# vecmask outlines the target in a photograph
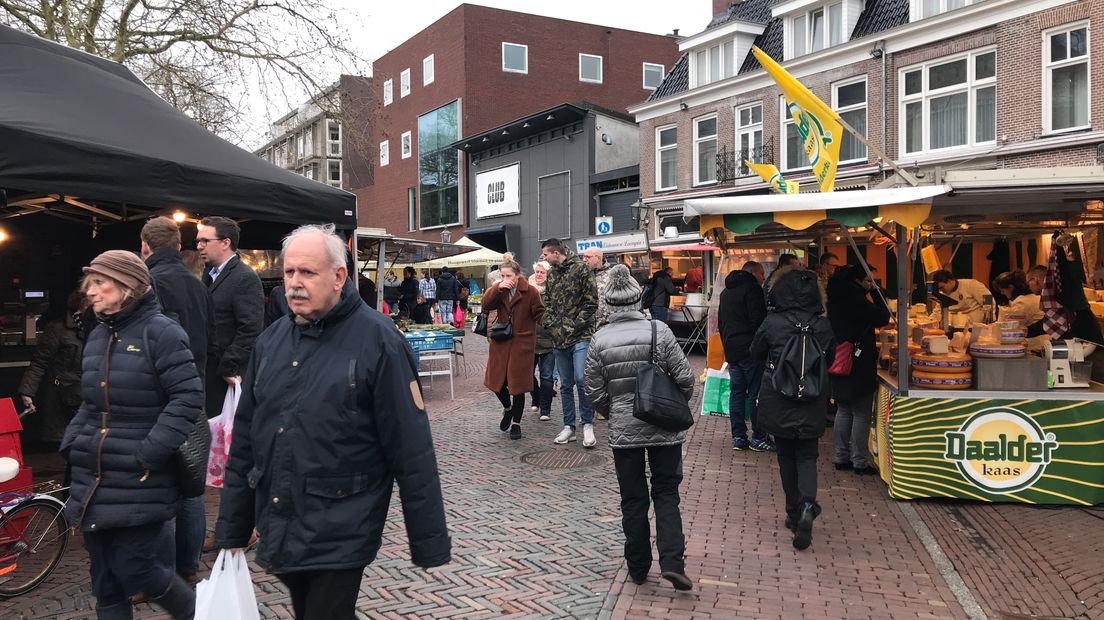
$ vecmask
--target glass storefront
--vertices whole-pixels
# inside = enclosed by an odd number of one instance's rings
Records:
[[[426,228],[459,223],[459,151],[448,147],[459,139],[459,101],[454,101],[419,117],[418,126],[419,187],[420,209],[420,228]]]

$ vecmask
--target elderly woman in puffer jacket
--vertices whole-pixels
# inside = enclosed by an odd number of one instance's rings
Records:
[[[694,373],[670,329],[663,322],[647,320],[640,307],[641,288],[624,265],[610,267],[606,285],[600,294],[609,307],[609,322],[593,336],[585,364],[585,394],[595,410],[608,416],[609,437],[621,496],[626,560],[630,577],[638,585],[645,583],[652,561],[649,519],[649,492],[645,466],[646,455],[651,475],[651,500],[655,503],[657,543],[662,576],[678,590],[691,590],[692,583],[685,573],[685,542],[679,505],[679,486],[682,480],[681,446],[686,432],[669,432],[635,418],[633,414],[637,369],[654,363],[674,379],[688,401],[693,395]],[[654,353],[651,346],[653,324],[657,333]]]
[[[173,455],[198,421],[203,403],[203,391],[183,327],[162,314],[145,263],[132,253],[116,250],[99,255],[85,269],[84,289],[99,322],[86,341],[82,365],[82,404],[66,430],[60,449],[72,464],[72,484],[65,514],[70,525],[80,528],[89,554],[92,588],[99,620],[126,620],[133,617],[129,597],[142,592],[176,619],[192,619],[195,607],[195,593],[175,571],[173,519],[181,494]]]
[[[553,351],[553,345],[551,337],[539,322],[536,328],[537,335],[534,363],[538,379],[532,394],[533,411],[539,411],[539,420],[544,421],[549,421],[554,392],[555,357]],[[548,302],[545,292],[548,272],[551,271],[551,265],[546,261],[541,260],[533,264],[533,273],[528,280],[529,284],[538,291],[546,307]]]

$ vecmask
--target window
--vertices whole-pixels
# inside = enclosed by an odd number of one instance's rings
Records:
[[[1089,59],[1089,45],[1087,25],[1081,25],[1046,33],[1044,43],[1045,68],[1044,77],[1044,128],[1047,132],[1086,128],[1090,126]]]
[[[717,182],[716,169],[717,137],[717,115],[706,117],[694,120],[694,185]]]
[[[401,72],[400,77],[400,98],[403,98],[409,95],[411,91],[410,78],[410,69],[408,68]]]
[[[804,150],[803,143],[795,125],[791,114],[787,107],[785,97],[780,97],[780,115],[782,128],[781,135],[785,137],[782,141],[782,154],[783,170],[792,170],[810,167],[810,163]]]
[[[341,125],[336,121],[330,120],[328,123],[328,136],[327,143],[328,145],[327,152],[329,156],[341,157]]]
[[[303,135],[303,145],[302,156],[306,159],[313,157],[315,153],[314,136],[314,129],[315,125],[311,125],[304,130]]]
[[[342,168],[342,162],[339,160],[328,160],[328,172],[327,179],[330,186],[341,188]]]
[[[381,167],[389,165],[389,140],[385,140],[380,143],[379,150],[380,165]]]
[[[603,79],[603,57],[595,55],[579,53],[579,80],[585,82],[598,83],[602,83]]]
[[[932,17],[945,12],[963,7],[971,3],[976,0],[921,0],[921,18]]]
[[[401,134],[401,158],[404,159],[410,158],[412,153],[411,132],[408,131]]]
[[[691,55],[692,63],[692,74],[695,79],[693,86],[696,87],[732,77],[735,73],[734,42],[730,40],[695,52]]]
[[[989,50],[974,53],[951,60],[943,60],[904,70],[901,74],[900,134],[902,155],[995,142],[996,130],[995,51]]]
[[[528,49],[527,45],[503,42],[502,45],[502,70],[506,72],[527,73],[528,69],[527,55]]]
[[[656,191],[677,189],[677,128],[673,126],[657,128],[656,133]]]
[[[408,188],[407,193],[408,221],[408,231],[413,231],[417,230],[417,213],[416,209],[417,197],[417,192],[416,188]]]
[[[662,82],[665,74],[665,65],[643,62],[643,88],[653,90],[659,86]]]
[[[384,106],[390,105],[393,100],[393,82],[390,78],[384,82],[383,89],[383,102]]]
[[[736,109],[736,142],[738,150],[736,165],[742,177],[751,173],[745,166],[743,162],[764,163],[763,142],[762,105],[757,103],[751,105],[743,106]]]
[[[435,78],[435,68],[434,55],[432,54],[423,59],[423,86],[431,84]]]
[[[791,58],[822,50],[829,46],[841,44],[844,40],[843,2],[837,2],[824,7],[819,7],[807,13],[796,16],[792,19],[791,38]]]
[[[450,146],[459,139],[459,101],[454,101],[419,117],[418,125],[419,157],[419,207],[420,228],[427,228],[455,224],[460,220],[459,176],[459,152]]]
[[[867,132],[867,82],[865,78],[860,80],[833,85],[833,108],[840,116],[842,120],[846,122],[859,133],[865,136]],[[867,157],[866,145],[849,131],[844,130],[841,144],[839,162],[854,161],[865,161]]]

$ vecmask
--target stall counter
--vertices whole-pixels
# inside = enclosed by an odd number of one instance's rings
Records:
[[[900,499],[948,498],[1007,503],[1092,505],[1104,503],[1104,386],[1094,383],[1090,389],[1049,390],[1044,392],[991,392],[972,390],[953,391],[910,389],[902,395],[894,377],[882,371],[875,406],[876,423],[871,436],[871,448],[876,457],[882,479],[889,485],[890,496]]]

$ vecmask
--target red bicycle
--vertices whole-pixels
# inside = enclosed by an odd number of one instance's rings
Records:
[[[53,495],[66,490],[55,482],[38,483],[29,488],[0,493],[0,598],[7,598],[21,595],[32,590],[43,582],[55,568],[63,555],[68,541],[69,529],[63,514],[64,502]],[[19,469],[0,468],[0,483],[11,480]]]

